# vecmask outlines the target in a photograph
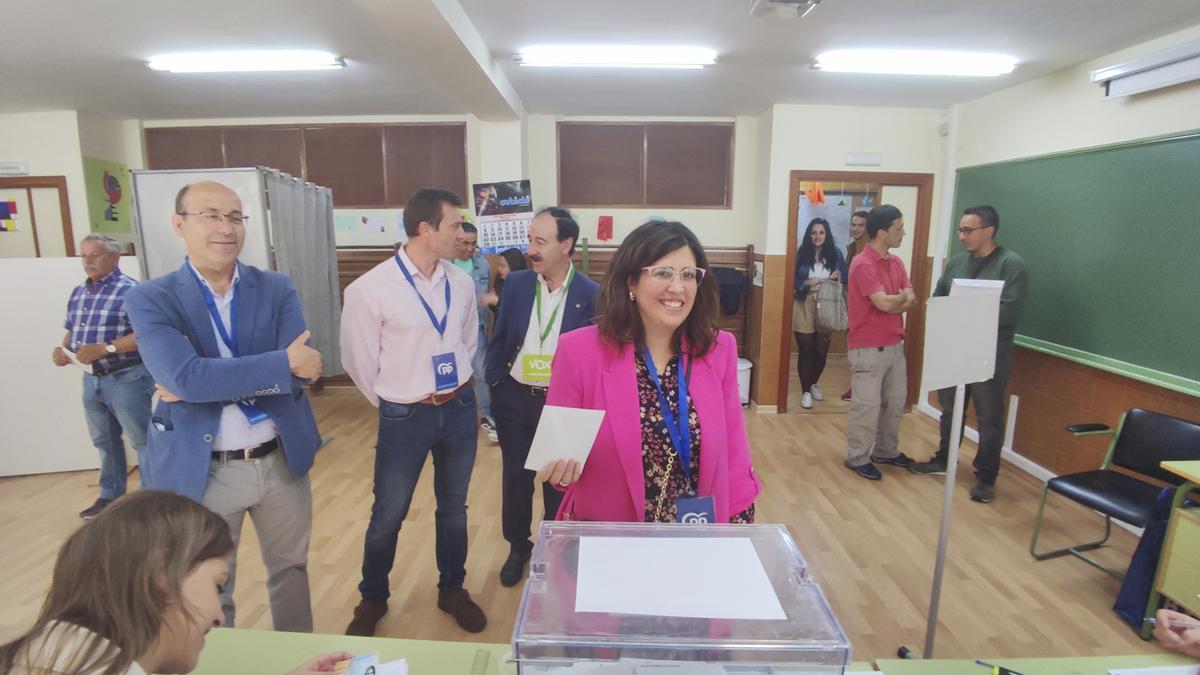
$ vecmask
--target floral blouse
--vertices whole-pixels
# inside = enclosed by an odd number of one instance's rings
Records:
[[[681,495],[697,495],[699,467],[702,458],[699,420],[691,395],[687,399],[689,410],[688,426],[691,442],[690,475],[685,476],[682,462],[678,456],[671,460],[674,449],[660,405],[659,396],[643,359],[635,357],[640,412],[645,486],[645,522],[675,522],[677,501]],[[677,392],[680,359],[677,354],[667,365],[660,379],[664,393],[673,392],[666,396],[672,414],[678,416],[678,397],[672,393]],[[755,506],[751,504],[746,510],[731,516],[729,523],[753,523]],[[666,474],[670,465],[670,476]]]

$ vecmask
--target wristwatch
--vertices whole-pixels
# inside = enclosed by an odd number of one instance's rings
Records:
[[[114,354],[118,353],[118,349],[116,345],[111,342],[107,342],[105,345],[105,351],[109,354]]]

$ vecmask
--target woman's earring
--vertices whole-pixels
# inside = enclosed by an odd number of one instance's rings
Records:
[[[628,295],[630,300],[633,301],[635,300],[635,295],[633,291],[629,291]]]

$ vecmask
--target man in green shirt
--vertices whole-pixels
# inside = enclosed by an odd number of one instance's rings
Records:
[[[934,292],[934,296],[949,295],[953,279],[1004,280],[1000,304],[996,362],[994,376],[986,381],[967,385],[964,406],[974,399],[979,437],[978,449],[974,462],[976,481],[970,492],[971,500],[986,503],[993,501],[995,481],[998,475],[1004,436],[1004,392],[1011,370],[1015,330],[1028,295],[1028,276],[1022,257],[998,244],[995,239],[1000,224],[998,214],[992,206],[982,205],[965,209],[958,228],[958,236],[965,250],[949,260]],[[918,474],[941,475],[946,473],[952,421],[951,414],[955,400],[955,388],[948,388],[937,391],[942,410],[939,451],[928,461],[915,464],[909,469]]]

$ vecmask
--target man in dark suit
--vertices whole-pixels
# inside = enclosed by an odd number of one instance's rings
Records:
[[[512,272],[507,278],[486,360],[486,380],[492,391],[492,410],[496,423],[503,460],[502,511],[503,535],[510,545],[510,553],[499,574],[503,586],[514,586],[521,580],[533,546],[530,541],[535,473],[524,468],[545,401],[552,363],[559,335],[592,323],[599,286],[574,268],[571,259],[580,229],[568,210],[552,207],[539,211],[530,223],[528,252],[532,269]],[[561,502],[563,494],[544,482],[542,491],[546,517],[553,519]]]
[[[215,181],[185,186],[176,197],[172,227],[185,242],[187,258],[179,270],[136,286],[127,294],[126,307],[138,339],[138,348],[161,397],[152,415],[146,450],[145,488],[170,490],[195,499],[228,521],[236,546],[245,514],[249,512],[260,541],[275,629],[311,633],[312,623],[307,567],[312,505],[308,473],[321,442],[303,384],[320,376],[321,354],[305,344],[308,338],[297,292],[287,276],[238,263],[247,221],[237,194]],[[233,594],[235,565],[231,559],[229,579],[220,592],[226,626],[234,626]]]

